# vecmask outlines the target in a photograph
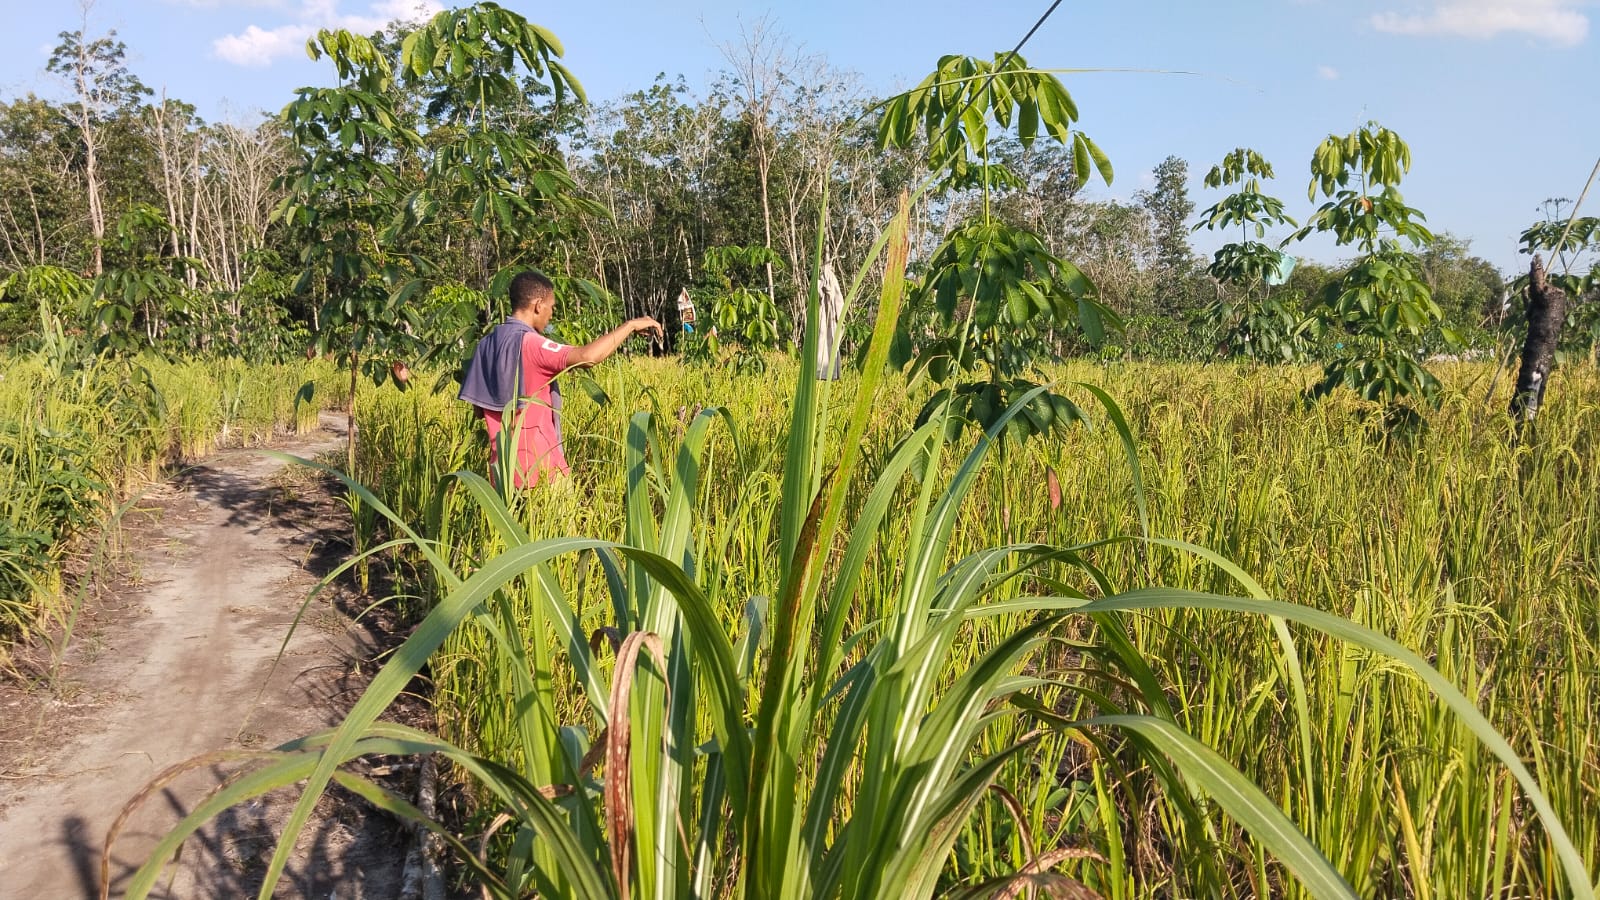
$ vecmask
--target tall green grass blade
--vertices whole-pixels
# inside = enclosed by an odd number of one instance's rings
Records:
[[[648,461],[651,445],[652,416],[641,411],[630,418],[624,452],[626,487],[624,495],[626,521],[624,543],[653,552],[657,546],[657,533],[650,497],[651,482]],[[643,572],[633,568],[628,596],[636,604],[644,604],[650,595],[649,581]],[[618,613],[626,613],[626,617],[619,616],[616,626],[625,633],[637,629],[642,621],[643,608],[623,607]]]
[[[942,426],[937,422],[929,422],[905,440],[878,474],[877,479],[859,513],[841,564],[837,569],[825,610],[821,636],[817,647],[818,659],[812,674],[821,682],[814,692],[827,684],[826,680],[838,667],[843,657],[841,641],[865,564],[878,536],[879,529],[889,513],[903,477],[923,454],[928,443]]]
[[[1276,616],[1314,628],[1330,636],[1394,658],[1429,686],[1444,704],[1458,716],[1483,745],[1510,770],[1534,808],[1560,860],[1571,895],[1579,900],[1593,900],[1594,891],[1582,858],[1543,791],[1509,743],[1480,712],[1476,705],[1419,655],[1387,637],[1338,615],[1311,608],[1277,601],[1264,601],[1164,588],[1149,588],[1099,600],[1081,607],[1084,612],[1108,612],[1163,608],[1208,609]]]
[[[1141,535],[1147,538],[1151,536],[1150,519],[1137,443],[1120,407],[1103,388],[1084,382],[1078,382],[1078,386],[1095,396],[1100,402],[1121,440],[1132,483],[1135,502],[1139,516]]]
[[[231,807],[276,789],[292,785],[310,775],[319,763],[320,754],[300,753],[278,758],[255,770],[240,776],[196,806],[192,812],[173,827],[154,847],[144,863],[129,880],[123,896],[136,900],[147,897],[170,859],[177,853],[183,842],[207,822]]]
[[[365,800],[375,808],[414,828],[424,829],[439,837],[454,853],[455,858],[478,880],[479,885],[498,897],[513,900],[516,896],[489,866],[481,862],[476,854],[449,830],[414,806],[402,796],[358,775],[341,770],[334,773],[334,782]]]
[[[1312,737],[1309,699],[1297,646],[1285,620],[1277,616],[1268,616],[1282,652],[1282,661],[1289,679],[1296,716],[1296,732],[1299,740],[1301,775],[1309,784],[1317,777],[1312,760]],[[1261,585],[1241,568],[1219,554],[1191,543],[1169,539],[1153,538],[1151,543],[1184,551],[1204,559],[1226,573],[1241,585],[1250,596],[1260,600],[1269,599],[1269,595]]]
[[[1083,724],[1117,727],[1137,734],[1173,760],[1188,781],[1202,789],[1292,871],[1312,896],[1324,900],[1356,897],[1354,890],[1279,808],[1253,783],[1214,751],[1167,720],[1143,716],[1121,715],[1087,719]]]
[[[641,747],[658,748],[631,756],[634,783],[654,790],[653,796],[634,803],[633,814],[639,831],[651,837],[642,847],[638,858],[640,890],[647,896],[666,898],[680,891],[686,882],[683,848],[677,837],[686,827],[689,811],[683,808],[685,779],[694,766],[690,751],[694,744],[695,694],[688,645],[695,640],[693,632],[681,632],[678,625],[682,615],[671,591],[659,585],[635,597],[640,606],[634,614],[642,630],[657,635],[673,648],[659,676],[646,673],[630,702],[630,716]],[[638,436],[648,433],[645,421],[636,421],[630,441],[630,469],[638,474],[630,478],[629,495],[630,522],[637,520],[637,533],[653,532],[656,549],[686,573],[692,573],[691,522],[700,480],[701,459],[710,424],[720,416],[733,429],[725,410],[709,409],[698,414],[687,430],[676,457],[675,476],[668,484],[667,498],[659,527],[648,521],[646,442]],[[645,585],[643,570],[636,567],[636,587]],[[656,711],[666,707],[669,717],[663,724]]]
[[[326,789],[338,759],[348,752],[368,726],[382,713],[461,621],[517,574],[554,557],[592,547],[604,546],[604,542],[559,538],[516,547],[491,560],[452,591],[418,626],[378,673],[335,732],[334,740],[319,758],[301,798],[284,827],[284,831],[267,870],[259,896],[261,900],[268,900],[282,874],[296,838],[309,820],[313,808]]]
[[[783,572],[791,571],[800,536],[818,481],[816,459],[819,413],[818,409],[817,352],[820,341],[820,279],[826,232],[826,198],[824,194],[811,263],[805,309],[805,323],[789,426],[787,431],[781,496],[786,499],[779,510],[779,561]]]
[[[940,876],[966,820],[995,779],[1002,766],[1035,742],[1037,735],[1025,737],[967,770],[947,790],[935,812],[933,825],[915,848],[921,852],[900,854],[876,886],[873,896],[888,900],[895,898],[927,898],[934,895]]]
[[[957,770],[970,749],[987,711],[995,700],[1009,673],[1023,655],[1037,645],[1041,633],[1053,623],[1046,617],[1008,636],[986,653],[944,693],[919,730],[919,742],[905,759],[908,771],[916,774],[909,780],[912,791],[900,797],[897,812],[905,817],[911,833],[931,825],[929,811],[943,786],[955,780]],[[953,620],[944,630],[955,632],[957,621]],[[897,661],[896,668],[907,665],[905,661]]]

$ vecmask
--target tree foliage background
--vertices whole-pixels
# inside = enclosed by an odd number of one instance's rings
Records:
[[[348,297],[371,292],[368,308],[404,335],[372,344],[372,371],[425,354],[463,351],[470,334],[501,316],[508,272],[534,266],[557,278],[564,336],[582,341],[624,316],[651,314],[673,323],[682,290],[714,306],[727,290],[744,298],[723,308],[774,309],[780,335],[799,333],[813,229],[827,197],[825,256],[842,272],[857,268],[903,192],[925,176],[926,134],[883,146],[874,133],[884,103],[855,76],[795,47],[769,20],[732,34],[723,47],[726,68],[702,87],[668,73],[620,98],[592,99],[560,64],[560,46],[533,44],[523,63],[509,38],[476,56],[406,54],[410,25],[321,47],[334,62],[328,84],[289,98],[286,115],[212,123],[179,98],[153,95],[130,66],[128,47],[90,22],[62,34],[47,66],[60,87],[51,95],[0,96],[0,283],[0,341],[22,348],[42,340],[41,303],[104,349],[280,358],[307,351]],[[1245,286],[1210,276],[1188,241],[1195,210],[1185,159],[1162,160],[1130,204],[1085,191],[1071,144],[1025,141],[1003,128],[988,138],[986,164],[1005,178],[955,178],[917,203],[911,224],[912,276],[921,278],[944,237],[983,208],[992,223],[1039,237],[1042,252],[1074,264],[1125,328],[1097,347],[1070,330],[1046,332],[1052,354],[1212,359],[1229,353],[1202,313],[1246,302]],[[1443,233],[1416,254],[1416,269],[1453,332],[1471,337],[1505,319],[1506,278],[1461,240]],[[310,249],[334,235],[335,183],[305,178],[340,152],[368,166],[364,209],[345,206],[341,238],[371,265],[306,277]],[[1284,317],[1303,318],[1343,267],[1303,263],[1273,296]],[[758,248],[763,263],[736,284],[704,265],[721,248]],[[14,276],[46,267],[86,279],[92,290],[38,297],[52,280]],[[448,13],[454,26],[499,27],[492,3]],[[357,43],[369,46],[370,60],[349,58]],[[859,322],[846,324],[847,342],[863,332]]]

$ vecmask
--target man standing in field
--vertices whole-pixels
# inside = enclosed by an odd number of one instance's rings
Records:
[[[498,465],[503,413],[514,404],[517,432],[514,483],[517,487],[532,486],[542,474],[569,473],[563,450],[559,416],[561,397],[555,377],[569,368],[593,366],[613,355],[630,336],[643,331],[654,331],[659,338],[663,327],[651,317],[634,318],[584,346],[567,346],[542,335],[551,322],[555,304],[553,284],[545,275],[529,270],[514,277],[510,286],[511,314],[476,346],[458,397],[477,406],[489,433],[491,472]]]

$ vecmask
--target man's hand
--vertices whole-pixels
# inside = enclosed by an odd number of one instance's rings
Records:
[[[608,333],[585,345],[572,348],[568,357],[569,365],[574,367],[589,366],[599,363],[614,354],[630,336],[642,332],[654,332],[658,340],[664,339],[664,330],[658,321],[651,317],[646,316],[629,320]]]
[[[648,331],[653,331],[655,335],[655,340],[664,340],[664,330],[661,324],[652,317],[646,316],[630,320],[627,325],[635,334]]]

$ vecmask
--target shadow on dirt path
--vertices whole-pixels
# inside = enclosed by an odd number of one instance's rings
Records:
[[[348,554],[348,514],[320,475],[250,451],[217,455],[151,490],[124,522],[127,570],[101,582],[87,623],[69,650],[55,688],[8,686],[0,691],[0,900],[74,900],[99,896],[102,842],[124,804],[168,767],[210,752],[263,750],[336,723],[366,683],[374,636],[328,599],[312,602],[286,648],[284,638],[312,587]],[[394,897],[399,885],[406,838],[393,821],[330,794],[302,838],[277,897]],[[190,841],[154,896],[176,898],[255,896],[280,826],[297,796],[292,792],[235,807]],[[109,875],[115,897],[165,832],[228,776],[225,764],[198,767],[148,796],[113,846]],[[306,458],[342,447],[342,418],[324,417],[324,428],[341,427],[278,447]]]

